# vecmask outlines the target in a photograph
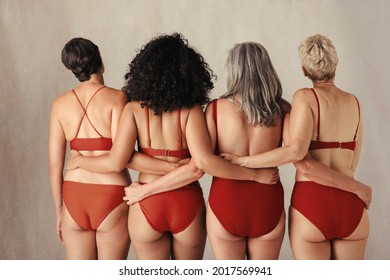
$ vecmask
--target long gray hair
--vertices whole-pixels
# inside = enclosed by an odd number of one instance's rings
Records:
[[[270,127],[276,125],[276,121],[283,117],[285,112],[283,104],[285,102],[282,98],[282,86],[266,50],[261,44],[252,42],[245,42],[234,46],[229,53],[226,65],[227,73],[227,92],[220,97],[227,98],[237,96],[241,101],[241,105],[238,111],[244,111],[249,125],[255,126],[257,125]]]

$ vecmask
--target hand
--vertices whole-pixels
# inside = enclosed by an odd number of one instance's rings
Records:
[[[274,167],[276,168],[266,168],[256,169],[256,181],[260,183],[267,184],[276,184],[279,179],[279,172],[278,168]]]
[[[191,158],[187,158],[180,160],[178,163],[178,165],[179,167],[187,164],[190,162]]]
[[[127,201],[127,205],[131,205],[140,201],[145,198],[143,194],[143,191],[144,189],[141,184],[137,182],[133,182],[130,186],[125,187],[125,195],[123,199],[123,200]]]
[[[63,246],[64,244],[62,233],[62,211],[58,213],[57,212],[57,217],[56,228],[57,236],[58,240],[62,243]]]
[[[73,170],[78,168],[79,166],[77,164],[77,158],[81,156],[83,156],[79,152],[75,150],[71,150],[70,153],[69,158],[68,156],[66,168],[68,170]]]
[[[245,156],[241,157],[238,156],[233,154],[227,153],[221,153],[220,156],[226,160],[230,161],[231,163],[245,167],[247,166],[248,161],[248,157]]]
[[[358,188],[356,192],[356,195],[364,202],[366,210],[367,209],[369,209],[370,203],[371,205],[372,195],[372,191],[371,187],[357,181],[356,181],[358,185]]]

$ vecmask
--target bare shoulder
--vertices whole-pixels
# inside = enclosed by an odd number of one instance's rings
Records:
[[[296,90],[293,96],[293,106],[299,104],[305,104],[313,102],[315,102],[315,97],[312,92],[310,88],[302,88],[297,90]]]
[[[142,110],[143,112],[143,109],[140,104],[141,103],[134,101],[130,101],[132,102],[127,102],[123,110],[123,113],[129,114],[133,114],[141,111]]]
[[[52,102],[52,112],[58,112],[62,109],[68,108],[67,107],[71,101],[72,96],[73,94],[71,90],[70,90],[55,97]]]
[[[107,87],[106,92],[107,92],[106,96],[113,102],[121,104],[123,104],[127,103],[128,99],[127,95],[124,91],[112,88],[111,87]]]

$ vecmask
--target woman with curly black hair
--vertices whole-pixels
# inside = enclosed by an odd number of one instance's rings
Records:
[[[213,74],[201,55],[190,47],[181,34],[170,35],[164,35],[153,39],[143,47],[131,63],[129,72],[125,75],[126,83],[124,88],[131,101],[125,107],[122,114],[116,140],[109,154],[97,158],[74,156],[69,162],[68,168],[84,168],[100,172],[99,170],[121,170],[133,153],[136,141],[141,152],[170,162],[178,163],[182,160],[192,157],[190,163],[181,167],[179,173],[181,184],[164,184],[162,179],[157,186],[152,183],[161,176],[140,172],[138,180],[141,184],[150,183],[142,192],[142,186],[128,188],[138,190],[138,199],[126,197],[130,206],[128,223],[130,234],[138,259],[202,259],[206,239],[205,216],[205,205],[202,192],[197,179],[201,177],[204,171],[212,175],[233,179],[247,179],[257,180],[266,178],[270,183],[278,179],[277,173],[272,169],[265,174],[261,172],[236,166],[213,154],[202,108],[209,101],[208,94],[213,87]]]

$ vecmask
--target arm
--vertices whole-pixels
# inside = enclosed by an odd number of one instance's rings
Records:
[[[366,208],[368,209],[371,202],[372,194],[370,187],[360,182],[317,161],[313,159],[310,153],[307,153],[304,159],[300,161],[294,163],[294,165],[299,172],[304,176],[310,180],[323,185],[340,189],[349,192],[356,194],[365,204]],[[289,122],[290,116],[287,114],[285,118],[284,123],[283,139],[284,143],[288,145],[289,141]],[[361,139],[360,134],[358,139]]]
[[[129,102],[125,107],[121,115],[118,128],[115,136],[115,140],[109,153],[99,156],[91,156],[93,157],[82,156],[75,154],[69,157],[67,164],[67,169],[83,168],[93,172],[102,173],[106,173],[119,172],[125,168],[133,152],[137,136],[137,130],[131,106],[133,105]]]
[[[214,155],[210,144],[210,140],[204,116],[200,106],[195,106],[190,111],[186,129],[186,133],[187,141],[195,166],[205,172],[211,175],[228,179],[243,180],[252,180],[260,182],[261,178],[258,171],[234,165],[218,156]]]
[[[308,152],[306,157],[302,160],[293,164],[297,170],[310,180],[323,185],[339,189],[356,194],[365,204],[366,208],[368,209],[371,202],[372,196],[372,191],[370,187],[327,166],[319,162],[314,160]]]
[[[125,190],[126,195],[124,198],[129,205],[140,201],[148,196],[176,189],[182,187],[191,183],[201,178],[205,174],[196,167],[192,159],[189,163],[182,166],[169,173],[166,175],[146,184],[142,185],[138,183],[132,183],[130,187],[126,187]]]
[[[294,95],[291,113],[291,123],[295,125],[290,126],[290,139],[289,144],[270,151],[255,155],[242,157],[237,156],[225,153],[222,156],[234,163],[243,166],[253,168],[260,168],[278,166],[299,161],[303,159],[307,153],[311,140],[313,125],[313,120],[310,102],[308,99],[304,89],[302,90],[298,90]]]
[[[168,174],[142,186],[137,183],[133,183],[130,187],[126,188],[126,194],[125,199],[129,205],[137,202],[151,195],[179,188],[200,179],[204,175],[204,171],[207,170],[213,175],[218,174],[222,177],[231,179],[244,180],[254,179],[260,182],[264,180],[263,170],[248,169],[233,165],[219,157],[214,155],[211,147],[215,147],[216,131],[209,136],[207,131],[203,113],[200,107],[198,106],[190,110],[193,118],[188,120],[186,132],[187,142],[193,157],[189,163],[176,169]],[[201,128],[202,133],[198,139],[192,140],[193,135],[189,132]],[[278,172],[274,169],[272,179],[266,183],[275,183],[278,179]],[[202,169],[196,164],[196,160],[201,163],[207,165]],[[212,169],[213,161],[220,164]],[[227,166],[229,171],[219,170]],[[191,123],[189,122],[199,119],[199,122]],[[200,131],[194,131],[193,134],[197,135]],[[190,148],[194,143],[199,146]],[[198,160],[205,156],[204,161]],[[203,152],[198,154],[199,149]],[[211,141],[211,145],[207,144]],[[201,146],[205,146],[203,149]]]
[[[163,175],[173,170],[178,165],[161,160],[136,152],[133,153],[136,135],[136,127],[134,118],[131,109],[131,104],[123,108],[126,101],[127,100],[125,95],[122,91],[122,97],[115,105],[112,112],[111,127],[111,131],[113,142],[113,146],[109,154],[93,157],[82,157],[80,153],[71,152],[70,156],[67,163],[67,169],[83,168],[98,173],[111,173],[118,172],[127,167],[140,172],[144,172],[152,174]],[[129,141],[134,144],[130,144],[125,141]],[[118,141],[124,144],[117,144]],[[122,147],[118,145],[123,145]]]
[[[126,166],[128,168],[141,172],[156,175],[164,175],[170,172],[179,167],[179,163],[170,162],[152,157],[139,152],[134,151],[134,152]]]
[[[61,125],[57,117],[58,113],[58,106],[56,100],[53,104],[50,117],[50,126],[48,146],[49,162],[49,174],[52,192],[52,195],[54,200],[57,218],[57,237],[59,241],[63,243],[61,226],[62,218],[62,195],[63,175],[63,171],[66,149],[66,141],[64,133]]]

